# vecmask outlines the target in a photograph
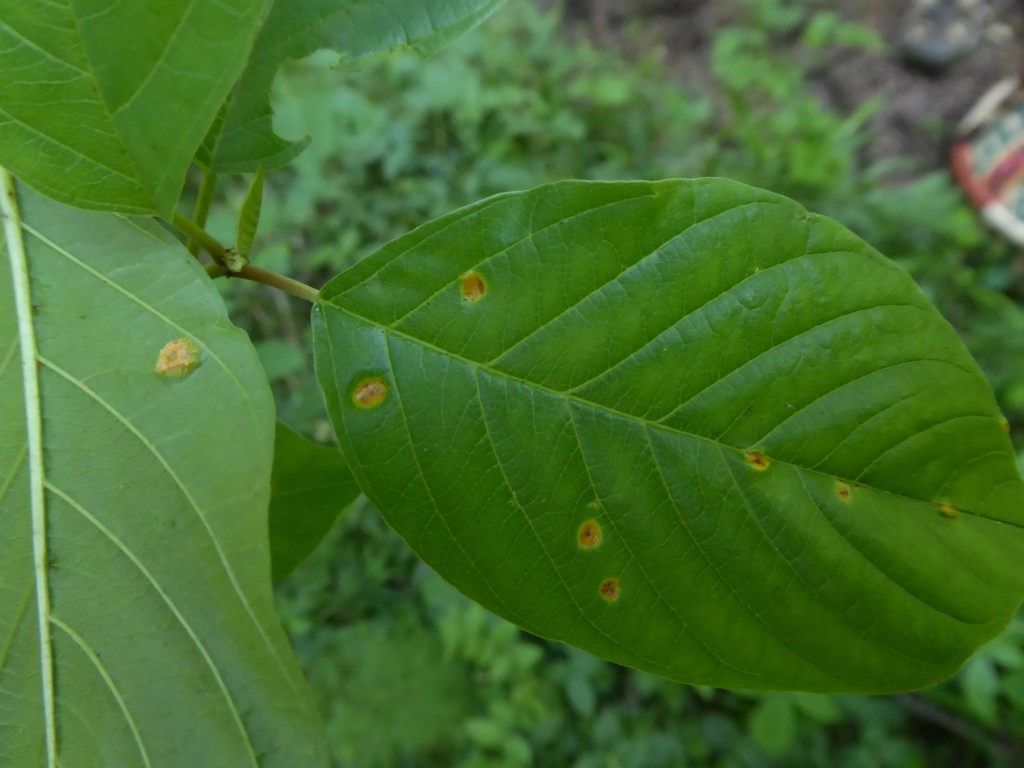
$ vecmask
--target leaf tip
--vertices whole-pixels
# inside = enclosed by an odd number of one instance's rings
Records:
[[[361,380],[352,390],[352,402],[358,409],[371,409],[381,404],[385,399],[389,390],[387,383],[381,377],[372,377]]]
[[[580,526],[578,533],[578,542],[581,549],[595,549],[600,545],[603,539],[603,532],[599,523],[594,520],[589,520]]]
[[[200,364],[200,351],[196,344],[187,338],[181,338],[167,342],[159,353],[155,368],[156,373],[161,376],[170,377],[182,377],[187,375]]]

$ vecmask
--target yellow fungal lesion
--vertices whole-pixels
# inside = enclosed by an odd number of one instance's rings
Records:
[[[770,465],[770,461],[764,452],[759,450],[748,450],[743,454],[748,464],[757,471],[764,471],[768,469]]]
[[[588,520],[582,524],[578,530],[578,542],[580,547],[584,549],[593,549],[599,546],[603,539],[603,532],[599,523],[594,520]]]
[[[461,277],[461,293],[464,300],[470,303],[474,303],[480,300],[486,295],[487,289],[487,285],[482,276],[478,273],[474,271],[469,271]]]
[[[388,384],[381,377],[373,377],[361,380],[354,388],[352,392],[352,402],[358,409],[371,409],[381,404],[385,399],[389,390]]]
[[[836,492],[839,498],[843,501],[849,501],[852,496],[852,489],[846,483],[838,482],[836,486]]]
[[[608,578],[603,581],[599,588],[599,594],[606,602],[614,602],[620,597],[620,586],[618,578]]]
[[[187,375],[198,366],[201,361],[201,355],[198,346],[188,338],[180,338],[167,342],[159,353],[155,368],[156,373],[161,376],[172,377],[181,377]]]
[[[941,515],[948,518],[954,518],[959,514],[958,510],[952,505],[946,502],[939,504],[938,509]]]

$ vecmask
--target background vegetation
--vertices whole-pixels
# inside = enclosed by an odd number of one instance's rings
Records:
[[[878,249],[906,266],[959,331],[990,377],[1020,448],[1024,425],[1024,292],[1019,256],[983,228],[944,172],[908,168],[901,158],[865,166],[859,152],[872,135],[865,125],[876,104],[868,103],[851,115],[825,108],[805,85],[836,46],[882,48],[874,34],[807,0],[735,0],[738,24],[717,30],[710,52],[713,87],[702,90],[672,77],[658,49],[631,59],[571,34],[558,11],[540,11],[534,1],[512,0],[494,19],[428,63],[412,54],[336,64],[332,55],[293,65],[277,80],[276,125],[285,136],[312,135],[313,143],[292,165],[269,175],[255,262],[317,285],[404,231],[483,196],[569,177],[608,179],[723,175],[781,192],[847,224]],[[352,766],[723,766],[1013,766],[1024,760],[1024,617],[971,661],[956,680],[921,694],[891,698],[737,693],[682,686],[606,664],[578,651],[530,638],[462,597],[426,568],[368,505],[357,502],[311,559],[278,588],[278,605],[324,716],[336,763]],[[225,293],[237,319],[252,317],[258,351],[275,388],[280,418],[322,442],[332,435],[313,378],[304,304],[236,280]],[[230,241],[244,185],[220,190],[231,203],[209,223],[212,233]],[[917,180],[896,186],[889,181],[895,170]]]

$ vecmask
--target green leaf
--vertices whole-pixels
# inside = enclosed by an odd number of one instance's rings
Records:
[[[308,361],[305,353],[291,342],[276,338],[272,338],[256,342],[254,346],[261,364],[268,380],[273,382],[308,369]]]
[[[346,459],[367,495],[424,560],[466,594],[532,633],[565,641],[608,659],[689,683],[742,688],[886,693],[923,686],[952,675],[974,649],[1004,628],[1024,594],[1024,487],[991,390],[955,334],[904,272],[838,225],[782,197],[725,180],[621,183],[567,182],[484,200],[404,235],[326,285],[313,312],[317,371]]]
[[[466,731],[472,741],[484,748],[497,748],[504,742],[508,735],[506,729],[495,721],[482,717],[468,718],[464,725]]]
[[[821,724],[832,724],[841,720],[841,713],[835,699],[831,696],[819,694],[799,693],[793,693],[790,699],[794,706],[809,717]]]
[[[259,167],[240,210],[237,226],[236,250],[243,257],[248,257],[255,237],[259,222],[262,201],[264,177],[262,167]]]
[[[998,706],[997,701],[1000,690],[1000,684],[999,677],[994,666],[990,660],[979,657],[970,660],[964,667],[961,679],[965,702],[969,711],[985,724],[991,726],[995,724],[998,716]]]
[[[193,0],[187,3],[109,2],[105,0],[16,0],[0,7],[0,162],[31,186],[58,200],[77,206],[129,212],[158,212],[168,217],[174,209],[191,159],[244,66],[269,0]]]
[[[279,421],[277,425],[270,503],[270,531],[273,579],[277,581],[285,577],[312,552],[328,532],[339,516],[358,497],[360,490],[338,449],[313,444]]]
[[[750,715],[749,730],[751,737],[761,750],[770,755],[781,755],[790,749],[795,741],[796,731],[796,724],[793,709],[790,702],[778,695],[769,695],[760,702]]]
[[[287,163],[304,149],[310,140],[290,141],[277,136],[273,131],[270,89],[279,65],[290,59],[301,59],[320,49],[330,49],[353,58],[400,48],[411,48],[426,56],[431,56],[482,21],[505,0],[381,0],[374,2],[359,0],[275,0],[254,48],[253,56],[233,95],[222,124],[209,135],[199,156],[200,162],[218,172],[232,173],[253,171],[260,166],[271,169]]]
[[[317,628],[316,656],[310,661],[310,673],[325,681],[316,689],[325,716],[336,766],[398,766],[418,764],[413,755],[431,752],[448,755],[452,738],[468,717],[475,687],[467,678],[466,668],[458,659],[445,654],[432,628],[395,620],[393,613],[386,621],[356,621],[343,627]],[[442,758],[430,762],[434,765],[446,765]]]
[[[229,323],[222,302],[201,268],[168,233],[148,221],[66,208],[19,186],[22,224],[9,217],[0,280],[0,523],[5,539],[0,576],[0,763],[21,766],[266,766],[325,765],[326,751],[318,720],[272,605],[267,520],[274,420],[272,397],[247,336]]]

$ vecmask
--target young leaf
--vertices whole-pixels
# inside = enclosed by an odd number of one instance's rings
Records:
[[[927,685],[953,674],[976,647],[1003,629],[1024,595],[1024,489],[994,396],[955,334],[904,272],[840,226],[780,196],[723,180],[622,183],[567,182],[484,200],[401,237],[326,285],[313,312],[318,375],[347,460],[364,490],[393,526],[429,564],[466,594],[533,633],[571,643],[604,658],[690,683],[745,688],[888,693]]]
[[[168,215],[173,211],[191,159],[243,67],[269,0],[193,0],[187,3],[112,3],[96,0],[75,3],[22,0],[2,4],[0,17],[0,162],[30,185],[56,199],[77,206],[135,213],[156,212]]]
[[[243,257],[248,258],[255,236],[258,227],[261,209],[264,179],[262,167],[259,167],[240,210],[237,226],[237,234],[235,250]]]
[[[269,523],[273,581],[279,581],[285,577],[312,552],[328,532],[340,514],[358,497],[360,490],[342,455],[337,449],[312,443],[278,421],[277,427],[272,478]]]
[[[228,322],[223,304],[203,271],[164,230],[148,222],[67,208],[19,186],[19,202],[11,198],[7,226],[0,281],[0,520],[8,544],[0,561],[0,724],[2,761],[9,765],[172,766],[326,765],[326,750],[313,707],[273,609],[266,530],[273,433],[273,401],[250,342]]]
[[[278,67],[288,59],[300,59],[319,49],[329,49],[354,57],[400,48],[410,48],[430,57],[482,21],[505,0],[380,0],[373,2],[358,0],[324,0],[315,4],[299,0],[275,0],[254,48],[253,56],[233,95],[222,124],[209,135],[199,156],[200,162],[218,172],[250,172],[261,166],[269,169],[285,164],[302,151],[309,140],[287,141],[273,132],[270,89]]]

